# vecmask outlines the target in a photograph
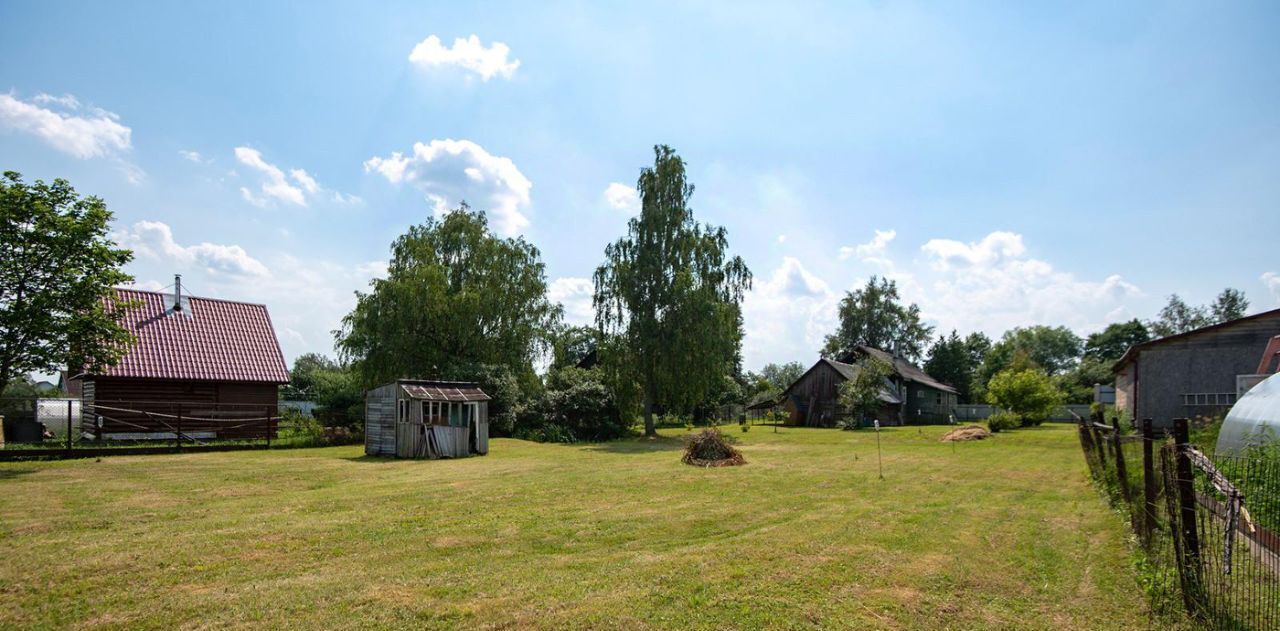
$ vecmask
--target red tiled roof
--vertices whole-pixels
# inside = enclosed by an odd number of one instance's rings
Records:
[[[141,304],[124,315],[123,325],[134,333],[138,341],[118,363],[99,376],[281,383],[289,382],[288,370],[265,305],[206,298],[184,296],[184,303],[189,301],[189,309],[180,314],[171,311],[173,295],[130,289],[116,289],[122,300],[137,301]]]

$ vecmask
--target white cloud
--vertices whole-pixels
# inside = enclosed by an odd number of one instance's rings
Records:
[[[896,230],[882,230],[876,229],[872,241],[854,246],[844,246],[839,249],[838,260],[846,260],[856,255],[861,261],[888,267],[892,266],[892,262],[886,257],[888,245],[896,238]]]
[[[396,152],[387,157],[372,157],[364,163],[365,172],[376,172],[395,184],[408,182],[423,192],[437,214],[444,214],[464,200],[479,209],[487,211],[495,218],[495,228],[507,235],[515,235],[530,224],[523,211],[530,205],[531,183],[509,158],[492,155],[481,146],[469,140],[436,139],[426,143],[416,142],[409,156]]]
[[[1271,292],[1277,303],[1280,303],[1280,274],[1270,271],[1263,274],[1262,273],[1261,280]]]
[[[264,160],[258,150],[243,146],[234,148],[234,154],[239,162],[261,174],[264,178],[261,187],[261,193],[267,197],[301,206],[308,205],[302,190],[288,182],[284,173],[280,168]],[[266,203],[266,198],[254,196],[247,189],[241,188],[242,195],[251,202],[256,199],[259,206]]]
[[[565,322],[576,325],[589,325],[594,322],[595,314],[592,302],[594,293],[594,286],[592,280],[587,278],[564,277],[553,280],[548,288],[548,297],[550,301],[561,304],[564,308]]]
[[[787,240],[787,235],[785,234],[779,234],[777,237],[777,243],[782,244],[786,242]]]
[[[356,205],[364,202],[360,197],[335,191],[328,191],[310,174],[303,168],[290,168],[287,173],[279,167],[265,160],[260,151],[249,147],[241,146],[234,149],[236,160],[261,175],[262,179],[258,193],[247,187],[240,187],[240,193],[247,202],[259,207],[267,207],[276,201],[307,207],[311,199],[329,200],[338,205]],[[233,170],[227,175],[237,177]]]
[[[0,127],[36,136],[54,148],[79,159],[118,156],[131,148],[131,128],[122,124],[116,114],[99,108],[84,108],[74,96],[68,95],[57,97],[44,94],[37,95],[31,102],[23,101],[10,94],[0,94]]]
[[[921,248],[929,264],[930,272],[921,272],[922,281],[903,293],[920,304],[925,316],[939,323],[941,328],[968,331],[981,330],[995,336],[1012,327],[1042,324],[1067,326],[1080,333],[1095,330],[1128,314],[1127,300],[1143,296],[1141,290],[1118,275],[1110,275],[1100,281],[1083,280],[1070,273],[1057,270],[1048,262],[1027,256],[1022,235],[1003,231],[990,233],[979,242],[967,244],[947,239],[931,239]]]
[[[290,169],[290,175],[297,184],[301,186],[303,190],[310,194],[318,192],[320,188],[316,181],[303,169],[300,168]]]
[[[181,157],[191,162],[198,163],[203,163],[206,161],[199,152],[194,150],[179,150],[178,152]]]
[[[943,271],[970,266],[984,266],[995,265],[1021,256],[1026,252],[1021,235],[1005,231],[997,231],[989,234],[980,241],[967,243],[948,239],[931,239],[921,249],[933,259],[935,269]]]
[[[501,76],[509,80],[521,62],[517,59],[508,59],[511,50],[505,43],[497,42],[486,48],[475,34],[467,38],[456,38],[451,47],[445,47],[439,37],[432,34],[417,44],[413,49],[409,57],[409,61],[421,68],[432,70],[443,67],[455,66],[475,74],[486,82],[494,76]]]
[[[116,240],[122,245],[136,251],[139,255],[164,262],[185,267],[192,266],[203,270],[213,275],[225,275],[239,277],[269,277],[270,273],[266,266],[252,257],[241,246],[215,244],[206,242],[189,246],[182,246],[174,240],[170,226],[162,222],[143,221],[133,224],[131,229],[116,235]]]
[[[745,337],[743,350],[745,366],[754,369],[769,362],[796,360],[806,363],[816,358],[826,336],[834,330],[839,297],[825,281],[808,271],[798,259],[784,256],[782,264],[770,274],[767,280],[758,280],[745,298],[743,305]]]
[[[635,215],[640,212],[641,206],[638,192],[634,187],[622,183],[614,182],[607,186],[603,194],[606,202],[610,207],[630,215]]]

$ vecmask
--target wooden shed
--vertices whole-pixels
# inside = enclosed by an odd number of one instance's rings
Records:
[[[879,360],[891,367],[891,375],[886,378],[879,396],[881,406],[876,416],[883,424],[890,425],[945,423],[957,402],[957,394],[955,389],[934,379],[907,360],[868,346],[858,346],[847,358],[847,363],[822,358],[782,393],[782,406],[788,413],[791,424],[814,426],[831,426],[849,413],[838,404],[838,389],[843,382],[854,379],[860,369],[859,365],[869,356]]]
[[[366,455],[432,459],[488,454],[487,402],[491,399],[475,383],[403,379],[366,392]]]
[[[99,372],[68,371],[74,376],[66,382],[71,395],[83,400],[82,430],[100,439],[171,439],[180,433],[185,439],[264,438],[275,436],[278,426],[278,387],[289,381],[288,370],[265,305],[185,295],[178,278],[173,293],[117,288],[113,299],[137,304],[125,314],[122,324],[137,338],[117,364]]]

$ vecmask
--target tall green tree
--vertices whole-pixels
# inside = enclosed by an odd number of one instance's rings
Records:
[[[1216,324],[1244,317],[1250,304],[1242,290],[1231,288],[1225,288],[1216,298],[1209,308],[1210,315]]]
[[[926,373],[935,378],[956,388],[962,401],[970,402],[970,389],[974,374],[981,360],[975,358],[967,339],[961,338],[954,329],[948,336],[941,336],[930,346],[928,357],[923,366]],[[981,344],[975,338],[975,345]],[[986,340],[985,336],[977,339]]]
[[[698,224],[688,203],[695,188],[687,181],[685,163],[669,146],[656,146],[654,166],[642,170],[637,186],[641,201],[641,213],[629,221],[627,235],[605,248],[605,262],[594,272],[596,324],[609,340],[601,346],[601,360],[614,383],[631,382],[638,385],[647,437],[656,435],[652,412],[657,404],[667,409],[688,410],[701,403],[721,384],[725,374],[737,374],[742,334],[741,302],[751,283],[751,273],[740,257],[729,257],[726,229]]]
[[[858,420],[860,424],[876,413],[882,405],[880,397],[886,388],[886,379],[894,373],[892,367],[880,359],[870,356],[866,356],[858,362],[854,377],[841,383],[837,395],[839,404],[846,409]]]
[[[1088,335],[1085,342],[1083,356],[1088,359],[1092,359],[1102,362],[1116,362],[1132,346],[1148,341],[1151,335],[1146,325],[1136,318],[1129,321],[1110,324],[1102,331]]]
[[[52,372],[75,365],[98,371],[118,361],[134,338],[119,322],[133,303],[118,300],[112,288],[133,280],[121,268],[133,258],[129,250],[118,248],[108,235],[113,215],[99,197],[81,197],[67,181],[57,178],[51,185],[39,180],[28,186],[17,172],[5,172],[0,180],[0,387],[29,371]]]
[[[920,310],[916,304],[903,305],[895,280],[872,276],[863,288],[846,293],[839,305],[839,324],[836,332],[828,336],[822,352],[823,356],[836,359],[849,356],[857,345],[865,345],[915,360],[919,360],[934,329],[921,321]]]
[[[1182,333],[1213,324],[1211,313],[1204,306],[1193,306],[1187,303],[1178,294],[1171,294],[1167,303],[1158,313],[1156,319],[1147,324],[1154,337],[1165,337]]]
[[[562,326],[554,334],[552,340],[552,362],[550,368],[554,369],[565,368],[575,366],[599,346],[599,333],[595,328],[587,326]]]
[[[977,383],[985,385],[999,372],[1012,368],[1038,367],[1049,376],[1065,373],[1074,367],[1082,353],[1082,340],[1069,329],[1063,326],[1053,327],[1038,325],[1029,327],[1018,327],[1005,332],[1001,339],[992,346],[978,370]]]
[[[387,278],[371,280],[371,292],[357,292],[356,307],[342,320],[342,327],[336,334],[340,355],[356,369],[363,385],[370,386],[404,377],[475,378],[483,366],[500,367],[515,375],[532,375],[532,362],[547,350],[551,334],[561,318],[561,308],[548,300],[544,266],[538,250],[522,238],[506,239],[493,235],[483,212],[473,212],[465,204],[440,219],[431,218],[394,240]]]
[[[804,365],[798,362],[793,361],[780,364],[776,363],[766,364],[761,370],[761,376],[775,389],[780,392],[788,387],[802,376],[807,369]]]

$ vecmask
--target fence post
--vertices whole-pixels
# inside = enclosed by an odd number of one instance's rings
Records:
[[[1092,437],[1099,457],[1099,461],[1102,466],[1103,471],[1105,471],[1107,462],[1106,455],[1106,445],[1100,431],[1095,423],[1101,420],[1101,415],[1095,415],[1090,425],[1090,429],[1092,433]]]
[[[1182,548],[1182,566],[1180,570],[1183,580],[1183,591],[1184,601],[1189,613],[1195,618],[1198,613],[1201,590],[1201,580],[1200,545],[1196,519],[1196,504],[1193,467],[1186,450],[1190,449],[1188,420],[1184,418],[1174,419],[1174,430],[1176,465],[1176,476],[1179,512],[1179,525]]]
[[[270,407],[265,407],[265,420],[267,432],[266,433],[266,447],[269,449],[271,445],[271,440],[273,431],[273,421],[271,409]]]
[[[175,433],[176,447],[176,451],[181,451],[182,443],[182,406],[179,404],[176,408],[176,429]]]
[[[69,399],[67,402],[67,417],[66,428],[67,432],[66,445],[66,449],[69,453],[73,448],[72,429],[73,405],[73,401]]]
[[[1143,537],[1144,545],[1150,547],[1156,526],[1156,505],[1157,489],[1154,468],[1154,444],[1155,436],[1152,418],[1144,418],[1142,422],[1143,456],[1143,480],[1144,502]]]
[[[1111,438],[1116,464],[1118,484],[1120,485],[1121,495],[1127,507],[1130,511],[1131,521],[1132,519],[1133,499],[1127,474],[1126,462],[1124,457],[1119,429],[1117,421],[1111,432]]]

